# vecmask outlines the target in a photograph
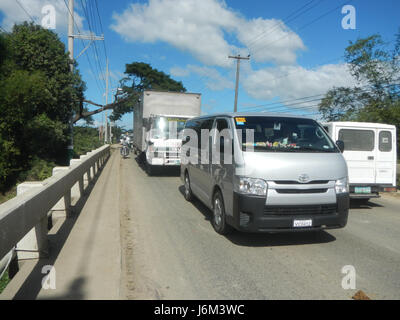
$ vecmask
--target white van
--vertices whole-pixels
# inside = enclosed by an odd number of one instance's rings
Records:
[[[344,150],[343,155],[347,162],[349,173],[350,197],[368,200],[370,198],[379,197],[379,192],[385,192],[396,191],[396,159],[397,155],[396,148],[396,126],[377,123],[355,122],[331,122],[322,124],[333,140],[342,140],[344,143]]]
[[[224,113],[193,118],[187,121],[183,134],[181,158],[181,178],[184,183],[184,196],[189,202],[195,196],[213,211],[212,224],[217,233],[225,234],[233,227],[240,231],[261,232],[307,231],[324,229],[343,228],[347,222],[349,207],[349,198],[346,160],[342,156],[339,140],[336,144],[315,120],[297,116],[260,113]]]

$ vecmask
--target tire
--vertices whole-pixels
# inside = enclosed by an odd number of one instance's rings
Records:
[[[154,173],[154,167],[151,165],[146,161],[146,172],[148,176],[152,176]]]
[[[184,196],[187,201],[191,202],[193,199],[193,194],[190,187],[190,182],[189,175],[186,171],[185,175],[184,182],[185,191],[184,189]]]
[[[223,198],[221,193],[218,189],[214,194],[213,201],[213,208],[212,225],[215,231],[220,234],[223,235],[230,233],[232,231],[232,227],[230,226],[226,223],[226,219],[224,203]]]

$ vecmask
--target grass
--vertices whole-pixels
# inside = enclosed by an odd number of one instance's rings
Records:
[[[0,204],[1,204],[15,197],[17,192],[17,187],[15,186],[8,191],[4,193],[5,194],[0,193]]]
[[[8,271],[6,271],[2,278],[0,280],[0,295],[4,289],[5,289],[10,280],[8,275]]]

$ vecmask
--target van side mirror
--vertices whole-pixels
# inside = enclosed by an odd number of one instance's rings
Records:
[[[336,143],[337,146],[341,152],[342,154],[344,151],[344,147],[345,149],[344,142],[341,140],[337,140]]]

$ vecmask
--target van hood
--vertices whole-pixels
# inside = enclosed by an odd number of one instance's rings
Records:
[[[286,180],[299,181],[299,175],[307,175],[310,181],[315,180],[337,180],[348,176],[347,165],[341,153],[316,153],[262,152],[243,152],[244,165],[237,164],[236,169],[236,175],[258,178],[264,179],[268,181]]]

